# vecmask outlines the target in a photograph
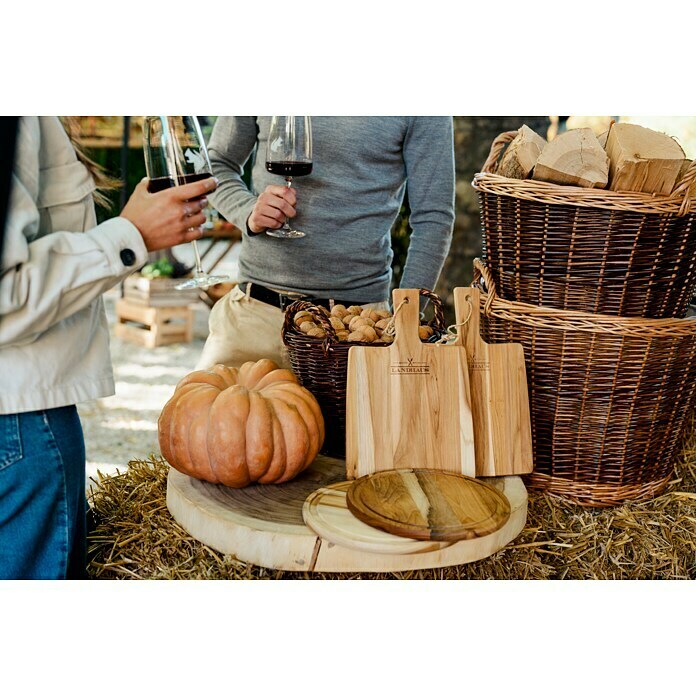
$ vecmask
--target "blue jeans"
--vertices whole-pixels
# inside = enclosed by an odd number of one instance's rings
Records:
[[[76,406],[58,408],[17,414],[0,415],[0,579],[47,579],[84,578],[86,574],[86,531],[85,452],[83,434]]]

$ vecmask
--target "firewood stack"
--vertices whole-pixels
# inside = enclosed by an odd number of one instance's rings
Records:
[[[482,171],[472,182],[479,195],[485,258],[477,285],[485,293],[481,330],[487,342],[521,342],[524,348],[530,396],[535,470],[526,482],[533,487],[552,491],[586,505],[613,505],[626,500],[650,498],[664,489],[671,474],[677,444],[696,400],[696,319],[684,319],[696,282],[696,168],[673,137],[637,125],[616,122],[598,138],[590,128],[568,130],[548,142],[526,126],[496,137]]]
[[[609,130],[598,137],[588,127],[566,131],[549,142],[526,126],[522,126],[517,136],[509,145],[500,163],[497,173],[506,177],[518,179],[531,179],[558,184],[593,188],[667,195],[674,191],[691,164],[680,145],[669,136],[635,124],[614,122]]]

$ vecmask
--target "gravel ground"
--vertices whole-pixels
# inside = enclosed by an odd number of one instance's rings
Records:
[[[114,336],[115,302],[121,295],[118,287],[104,295],[111,331],[111,352],[117,393],[110,397],[78,405],[85,437],[87,484],[91,488],[97,471],[110,475],[125,470],[130,459],[146,457],[151,453],[160,453],[157,438],[157,420],[162,408],[171,395],[177,382],[193,369],[203,348],[208,332],[209,309],[202,301],[194,305],[194,341],[189,344],[176,344],[150,349],[120,340]],[[235,246],[215,270],[220,273],[236,277],[239,244]],[[190,246],[175,248],[176,256],[186,263],[193,263]]]
[[[104,295],[111,329],[111,351],[116,387],[116,395],[95,401],[83,403],[78,407],[85,435],[88,485],[92,484],[89,477],[96,477],[97,469],[106,474],[113,474],[124,469],[130,459],[147,456],[152,452],[160,452],[157,440],[157,419],[162,408],[171,395],[177,382],[193,369],[202,350],[207,332],[208,308],[202,302],[195,305],[194,341],[189,344],[176,344],[150,349],[120,340],[113,335],[115,316],[115,303],[121,293],[116,290]]]

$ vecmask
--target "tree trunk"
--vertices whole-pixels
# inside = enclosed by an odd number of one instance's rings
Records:
[[[451,248],[436,289],[445,303],[448,323],[454,323],[453,287],[470,285],[473,275],[473,259],[482,253],[479,208],[476,193],[471,186],[474,174],[479,171],[488,155],[492,140],[503,131],[516,130],[524,123],[545,138],[550,118],[545,116],[507,117],[454,117],[454,140],[456,171],[456,197],[455,206],[456,218]]]

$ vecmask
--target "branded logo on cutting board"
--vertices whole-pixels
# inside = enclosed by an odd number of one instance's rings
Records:
[[[488,360],[477,359],[474,355],[471,365],[471,369],[477,371],[486,371],[490,370],[490,364]]]
[[[391,374],[394,375],[421,374],[430,374],[430,367],[428,362],[415,362],[413,358],[408,358],[406,362],[391,363]]]

